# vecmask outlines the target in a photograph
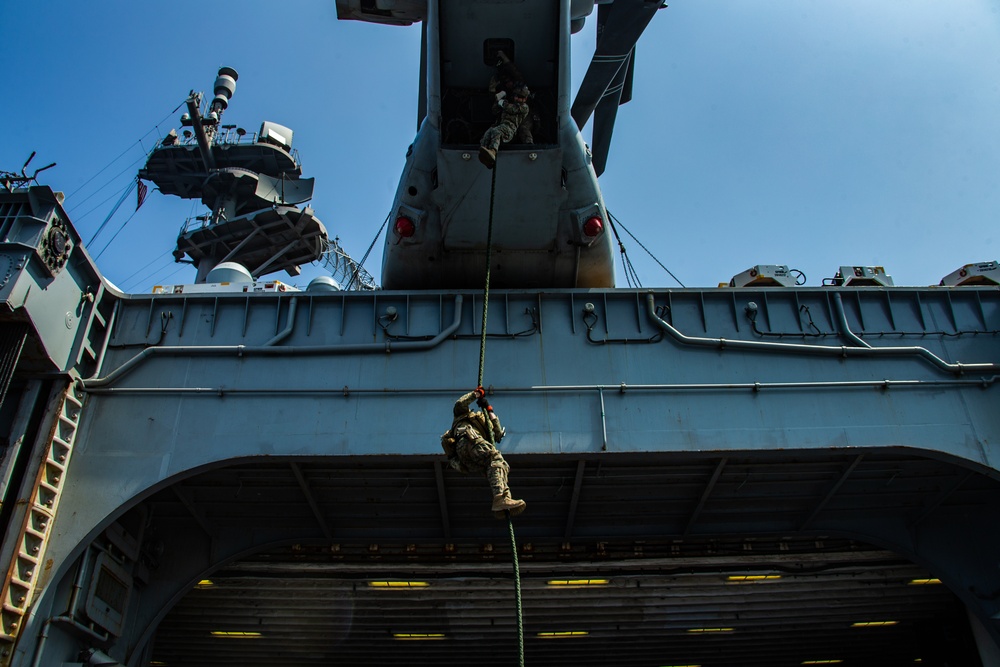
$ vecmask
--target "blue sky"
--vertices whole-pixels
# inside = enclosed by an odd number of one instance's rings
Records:
[[[966,263],[1000,259],[997,225],[1000,192],[1000,2],[988,0],[673,0],[654,19],[639,43],[633,101],[621,108],[602,188],[609,210],[687,286],[715,286],[754,264],[785,264],[806,272],[809,285],[818,285],[842,264],[884,265],[898,285],[929,285]],[[313,207],[332,235],[357,259],[363,255],[389,210],[407,147],[415,134],[420,30],[338,21],[333,0],[230,0],[155,2],[40,0],[30,3],[0,2],[0,62],[4,62],[4,101],[0,115],[0,169],[17,170],[32,151],[38,151],[33,168],[57,162],[40,180],[67,193],[66,207],[85,241],[91,238],[159,135],[179,125],[180,105],[192,88],[209,92],[219,65],[236,67],[241,79],[225,120],[255,130],[264,119],[293,128],[305,176],[317,178]],[[127,202],[90,249],[106,277],[129,291],[146,292],[155,284],[193,282],[194,268],[173,263],[170,252],[184,218],[202,213],[202,207],[151,192],[147,202],[105,250],[104,245],[135,208]],[[677,286],[633,241],[624,238],[644,286]],[[574,80],[581,80],[593,48],[593,19],[574,40]],[[322,270],[308,267],[300,278],[273,276],[303,286]],[[365,267],[379,277],[381,240]]]

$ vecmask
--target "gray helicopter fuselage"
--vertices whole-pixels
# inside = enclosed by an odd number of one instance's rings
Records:
[[[392,207],[382,266],[382,286],[387,289],[471,288],[484,285],[489,218],[493,219],[491,285],[507,288],[569,287],[614,287],[614,265],[607,216],[590,153],[570,112],[570,33],[594,7],[592,3],[540,0],[427,0],[423,30],[420,128],[409,150]],[[500,51],[511,58],[532,92],[529,102],[533,139],[532,143],[503,143],[493,172],[476,159],[482,134],[496,121],[490,84]]]

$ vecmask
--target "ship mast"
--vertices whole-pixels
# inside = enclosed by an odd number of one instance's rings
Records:
[[[267,120],[253,136],[234,125],[221,125],[221,119],[236,89],[237,71],[223,66],[218,72],[214,87],[214,95],[206,113],[202,115],[202,94],[192,90],[186,101],[187,111],[181,118],[182,136],[171,130],[153,149],[139,177],[154,183],[162,193],[188,199],[200,199],[212,212],[187,221],[180,231],[174,252],[175,260],[190,262],[197,267],[196,283],[206,283],[210,271],[223,262],[234,262],[243,266],[253,278],[283,270],[292,275],[300,274],[300,265],[320,259],[330,246],[327,232],[310,207],[298,208],[313,197],[314,178],[301,178],[301,165],[292,147],[292,130]]]

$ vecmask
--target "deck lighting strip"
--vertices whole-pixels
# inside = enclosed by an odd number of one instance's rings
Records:
[[[554,632],[538,632],[536,636],[540,638],[564,638],[585,636],[589,635],[589,631],[558,631]]]
[[[718,627],[714,628],[692,628],[687,630],[688,633],[698,634],[711,633],[726,633],[735,631],[730,627]]]
[[[394,588],[422,588],[430,586],[429,582],[423,581],[368,581],[368,586],[372,588],[380,588],[385,589]]]
[[[211,631],[211,635],[215,637],[231,638],[250,639],[260,638],[263,636],[261,632],[247,631]]]
[[[890,620],[888,621],[878,621],[858,622],[852,623],[851,627],[857,627],[855,628],[866,627],[880,627],[897,625],[900,621]]]
[[[909,582],[909,585],[936,585],[942,583],[940,579],[936,578],[928,578],[924,579],[914,579]]]
[[[843,663],[843,659],[828,659],[826,660],[807,660],[800,663],[803,665],[811,665],[834,664],[838,664]]]
[[[548,580],[546,585],[555,587],[566,586],[599,586],[608,585],[610,581],[607,579],[566,579],[562,580]]]
[[[393,638],[399,640],[415,641],[424,640],[440,640],[445,639],[446,635],[443,633],[393,633]]]

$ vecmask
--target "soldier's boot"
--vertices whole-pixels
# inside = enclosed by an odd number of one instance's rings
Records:
[[[478,155],[480,162],[489,169],[493,169],[496,161],[496,151],[483,146],[480,146]]]
[[[526,503],[522,500],[512,498],[509,490],[502,494],[498,495],[493,498],[492,511],[496,519],[505,519],[508,511],[512,517],[521,514],[526,508]]]

